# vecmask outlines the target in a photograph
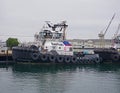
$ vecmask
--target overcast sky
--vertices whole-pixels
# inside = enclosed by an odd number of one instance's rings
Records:
[[[66,20],[68,25],[67,32],[67,38],[70,39],[98,39],[98,32],[99,34],[102,29],[104,31],[112,17],[115,12],[116,14],[116,15],[112,23],[105,36],[105,38],[112,38],[114,33],[116,32],[118,25],[120,22],[120,0],[0,0],[0,40],[6,40],[8,37],[12,37],[17,38],[21,41],[33,41],[34,39],[34,33],[39,32],[43,25],[45,21],[58,22],[56,23]]]

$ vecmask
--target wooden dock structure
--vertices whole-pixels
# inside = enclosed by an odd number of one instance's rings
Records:
[[[14,62],[12,56],[12,54],[0,54],[0,64],[13,64]]]

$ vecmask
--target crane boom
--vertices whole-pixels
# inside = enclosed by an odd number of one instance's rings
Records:
[[[104,35],[105,35],[108,29],[111,24],[113,19],[114,19],[115,15],[115,12],[111,19],[104,33]]]
[[[106,33],[107,32],[109,27],[110,27],[111,24],[113,19],[114,19],[115,15],[115,12],[111,19],[107,27],[108,28],[106,28],[104,33],[102,32],[101,31],[98,35],[100,39],[100,47],[103,48],[105,47],[105,42],[104,38]]]

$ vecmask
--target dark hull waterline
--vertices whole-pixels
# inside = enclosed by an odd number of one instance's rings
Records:
[[[63,63],[68,64],[92,64],[101,63],[102,61],[97,54],[92,54],[81,56],[71,55],[73,56],[69,55],[59,55],[45,54],[39,52],[39,51],[28,49],[30,48],[13,48],[13,51],[12,55],[13,53],[12,57],[13,55],[13,60],[18,63],[21,62],[25,63],[25,62],[40,63],[54,63],[65,64]]]

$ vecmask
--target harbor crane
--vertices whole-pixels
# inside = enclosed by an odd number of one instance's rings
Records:
[[[105,30],[104,34],[102,30],[98,35],[98,36],[100,40],[100,48],[104,48],[105,46],[105,42],[104,38],[108,30],[108,29],[110,26],[115,16],[115,14],[114,14],[111,19],[106,29]]]

